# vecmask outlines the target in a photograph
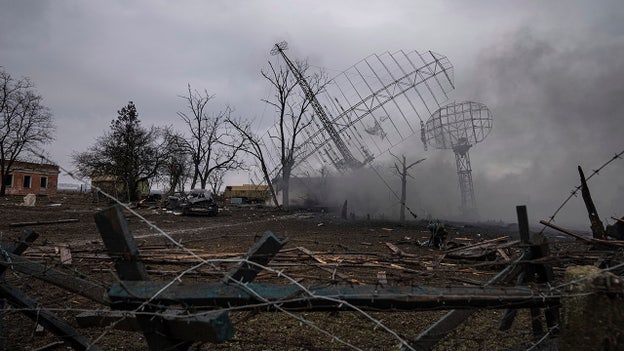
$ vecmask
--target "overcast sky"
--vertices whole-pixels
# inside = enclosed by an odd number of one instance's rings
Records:
[[[487,139],[470,150],[476,196],[485,218],[513,220],[516,204],[527,204],[533,216],[546,219],[577,183],[576,164],[591,170],[624,148],[624,1],[210,1],[78,1],[0,0],[0,66],[16,77],[30,76],[52,111],[57,125],[56,140],[48,150],[54,161],[71,170],[71,153],[84,150],[106,131],[117,110],[134,100],[144,125],[179,125],[176,112],[185,109],[181,97],[188,84],[216,95],[212,105],[215,112],[230,104],[242,118],[255,118],[259,124],[270,125],[273,118],[261,101],[271,92],[259,72],[272,57],[268,54],[275,42],[288,40],[290,57],[308,59],[311,64],[336,74],[372,53],[400,50],[430,50],[446,55],[454,65],[456,89],[451,94],[452,101],[474,100],[487,104],[494,114],[494,129]],[[459,196],[453,155],[448,149],[424,152],[421,147],[401,151],[413,159],[427,157],[411,185],[425,212],[444,212],[444,207],[455,207]],[[594,180],[595,197],[601,216],[624,215],[624,161],[617,161]],[[578,218],[578,210],[571,209],[569,218]],[[432,176],[447,183],[430,184]],[[445,198],[434,207],[432,197]]]

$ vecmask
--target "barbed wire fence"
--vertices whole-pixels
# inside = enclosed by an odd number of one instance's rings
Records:
[[[281,307],[285,301],[269,301],[247,284],[236,281],[229,281],[245,290],[263,302],[254,305],[258,310],[270,308],[303,327],[308,328],[325,337],[333,344],[338,344],[335,349],[348,349],[359,350],[388,348],[388,340],[394,340],[394,348],[398,347],[407,350],[414,350],[409,341],[415,334],[414,330],[407,331],[400,325],[405,324],[412,328],[414,323],[406,323],[404,318],[393,322],[386,312],[367,312],[339,298],[316,295],[313,287],[302,284],[301,278],[297,278],[298,270],[308,270],[306,277],[315,276],[317,280],[325,280],[323,284],[328,285],[335,284],[335,275],[353,276],[353,272],[358,272],[358,267],[344,267],[346,274],[338,271],[339,265],[334,267],[330,279],[320,278],[321,274],[328,274],[327,270],[319,270],[319,264],[297,264],[295,269],[288,266],[277,269],[242,258],[220,258],[206,259],[193,248],[189,247],[153,223],[139,212],[97,187],[92,187],[96,190],[146,225],[149,231],[156,232],[141,237],[146,238],[165,239],[172,248],[188,255],[191,259],[180,263],[191,267],[173,271],[162,288],[130,313],[156,316],[158,313],[143,311],[157,299],[160,294],[173,285],[187,278],[196,280],[207,274],[200,269],[209,268],[208,276],[224,278],[225,274],[222,267],[243,264],[253,266],[264,272],[266,276],[299,288],[304,294],[288,301],[304,301],[310,299],[324,299],[344,309],[348,309],[353,318],[341,318],[332,324],[333,316],[309,314],[291,311]],[[507,338],[510,344],[528,341],[527,350],[537,349],[551,335],[556,328],[552,327],[538,340],[532,340],[532,335],[529,329],[520,327],[505,333],[499,333],[493,322],[496,318],[476,318],[472,321],[468,321],[467,325],[483,324],[480,328],[475,328],[473,333],[465,328],[448,337],[443,347],[474,345],[478,348],[491,341],[493,333],[495,338]],[[470,269],[475,271],[485,267],[475,264],[439,265],[430,271],[400,266],[401,262],[391,264],[392,259],[382,263],[389,269],[396,269],[396,276],[400,279],[405,268],[425,280],[433,280],[437,274],[459,275]],[[68,295],[58,294],[45,297],[45,309],[63,314],[70,314],[91,311],[94,309],[74,307],[68,307]],[[125,316],[107,325],[91,338],[94,348],[115,330],[115,326],[125,321]],[[277,338],[288,348],[297,347],[305,349],[330,349],[334,347],[322,342],[317,345],[303,343],[299,340]],[[555,284],[549,287],[551,293],[561,297],[574,296],[564,291],[565,286],[579,281],[563,284]],[[91,278],[89,273],[74,267],[71,272],[81,277],[91,280],[104,288],[110,285],[95,278]],[[249,338],[249,343],[262,343],[261,338],[254,337],[246,331],[242,331],[236,342],[244,344],[244,337]],[[374,330],[375,334],[365,333],[364,335],[373,339],[353,341],[353,336],[363,329]],[[595,170],[587,179],[588,180],[616,159],[621,159],[622,151]],[[579,185],[549,219],[552,220],[567,203],[580,190]],[[223,310],[234,313],[245,313],[241,307],[232,306]],[[85,180],[62,168],[60,169],[77,181],[86,184]],[[603,273],[623,268],[623,263],[599,271]],[[226,346],[208,345],[208,349],[226,349],[232,347],[231,343]],[[13,271],[7,282],[23,280]],[[188,312],[185,317],[200,316],[206,311]],[[4,314],[9,315],[25,310],[18,308],[12,308]],[[240,316],[238,322],[243,323],[250,319],[250,315]],[[531,324],[531,317],[527,314],[522,321],[525,325]],[[42,152],[30,151],[52,163]],[[433,321],[438,318],[437,308],[431,308],[435,316],[429,318]],[[376,341],[378,331],[382,331],[386,336]],[[409,313],[408,318],[416,318],[416,313]],[[493,273],[487,270],[482,276],[489,276]],[[484,315],[496,314],[491,311],[486,311]],[[418,259],[414,259],[413,265],[417,266]],[[372,259],[380,261],[381,255]],[[581,279],[592,279],[593,275]],[[336,243],[325,242],[330,245]]]

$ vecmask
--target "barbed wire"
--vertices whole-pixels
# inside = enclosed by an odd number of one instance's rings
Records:
[[[138,218],[152,229],[156,231],[176,246],[188,253],[198,260],[198,264],[182,272],[154,294],[151,298],[147,300],[137,307],[134,311],[139,311],[143,309],[159,295],[168,288],[173,285],[189,272],[193,271],[206,264],[211,264],[211,260],[205,260],[193,251],[187,248],[153,223],[113,196],[104,191],[96,185],[94,188],[108,198],[128,211],[134,216]],[[260,268],[277,274],[278,277],[282,277],[293,284],[297,285],[301,289],[310,296],[315,296],[315,294],[286,274],[282,272],[278,272],[270,268],[245,259],[239,259],[237,260],[232,260],[232,262],[254,265]],[[386,327],[381,321],[375,319],[371,316],[363,311],[345,301],[331,298],[326,299],[341,303],[360,313],[391,334],[396,337],[401,344],[409,347],[407,341],[404,340],[395,332]],[[278,303],[273,306],[291,317],[299,320],[329,336],[333,339],[351,347],[353,346],[334,335],[317,327],[301,318],[296,316],[280,307]],[[59,168],[75,180],[85,184],[87,183],[82,179],[77,177],[71,172],[59,165]],[[53,163],[55,163],[42,153],[31,148],[29,151],[47,161]],[[105,335],[106,331],[92,342],[93,345]],[[245,284],[234,281],[246,289],[250,288]],[[259,297],[263,297],[255,291],[250,291]],[[124,319],[120,319],[114,323],[119,323]]]
[[[576,197],[582,186],[581,183],[572,190],[570,194],[554,212],[549,218],[547,222],[550,223],[554,220],[557,214],[565,207],[572,197]],[[620,151],[622,152],[617,153],[610,159],[601,165],[601,166],[594,170],[592,172],[587,178],[586,176],[586,181],[588,181],[596,175],[598,175],[600,171],[617,159],[621,159],[624,154],[624,150]],[[547,227],[545,224],[540,232],[542,235]]]
[[[387,333],[402,346],[408,349],[413,350],[408,341],[396,331],[389,327],[380,319],[338,298],[327,296],[318,296],[310,288],[303,285],[290,273],[285,273],[285,268],[279,269],[261,265],[243,258],[215,259],[205,259],[182,243],[182,239],[176,240],[171,236],[171,232],[166,232],[133,209],[98,187],[93,187],[96,191],[100,191],[103,195],[119,205],[148,226],[149,230],[154,230],[158,233],[141,236],[141,238],[154,237],[163,237],[177,248],[192,257],[197,263],[186,269],[179,271],[171,278],[155,293],[138,307],[129,312],[140,315],[150,315],[159,316],[158,312],[145,311],[145,307],[152,306],[158,296],[190,274],[207,265],[217,272],[222,272],[217,264],[244,264],[254,266],[300,288],[306,295],[291,299],[280,301],[269,301],[247,284],[235,281],[230,282],[244,289],[261,301],[253,305],[238,307],[234,306],[222,309],[225,311],[234,312],[251,307],[269,307],[274,308],[296,322],[313,329],[335,341],[351,349],[362,350],[362,348],[343,338],[335,333],[321,327],[305,317],[284,309],[279,305],[283,302],[292,301],[305,301],[312,298],[326,300],[335,304],[340,307],[347,307],[356,314],[371,322],[374,330],[380,329]],[[551,286],[550,291],[558,296],[563,297],[585,296],[590,293],[572,293],[563,291],[562,288],[595,277],[597,273],[571,282]],[[93,340],[92,345],[96,345],[121,322],[128,317],[125,317],[107,325],[101,333]],[[623,150],[596,170],[587,178],[588,180],[609,164],[620,157],[624,152]],[[94,311],[89,309],[63,308],[52,308],[45,308],[51,311]],[[527,350],[533,350],[551,334],[553,329],[549,329],[545,335]],[[624,262],[614,266],[599,270],[599,272],[607,272],[624,267]],[[75,180],[85,183],[86,182],[60,166],[59,168]],[[581,187],[577,187],[573,193],[551,217],[551,220],[577,191]],[[199,311],[194,313],[189,313],[188,316],[199,316],[213,311]],[[61,304],[63,300],[60,296],[53,300],[48,300],[48,303]],[[447,272],[457,271],[466,267],[451,267]],[[51,162],[53,162],[39,152],[38,156],[42,157]],[[513,307],[502,303],[500,307]],[[74,274],[84,275],[76,270]],[[23,309],[13,309],[13,311],[20,311]],[[213,228],[219,228],[216,224]]]

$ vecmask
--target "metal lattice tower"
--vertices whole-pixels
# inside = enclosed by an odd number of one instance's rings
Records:
[[[471,146],[464,138],[459,144],[453,147],[453,149],[455,156],[461,196],[461,208],[470,211],[469,209],[476,209],[476,205],[475,200],[473,184],[472,180],[470,159],[468,150],[469,150]]]
[[[347,168],[356,169],[362,166],[363,164],[355,158],[338,133],[319,102],[316,96],[312,91],[308,83],[303,75],[298,70],[291,60],[287,56],[284,51],[287,49],[287,43],[283,41],[275,45],[271,52],[272,55],[280,54],[286,63],[290,70],[295,76],[300,86],[304,93],[306,98],[310,101],[314,111],[321,122],[325,130],[329,135],[342,157],[341,161],[335,164],[337,168]]]
[[[484,140],[492,129],[492,114],[485,104],[467,101],[459,103],[453,103],[443,106],[430,117],[426,124],[426,140],[429,145],[439,149],[452,149],[455,155],[461,198],[461,209],[465,216],[474,216],[477,212],[471,171],[472,172],[469,154],[469,149],[475,144]]]

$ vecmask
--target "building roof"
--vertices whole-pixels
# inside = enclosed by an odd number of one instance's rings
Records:
[[[36,163],[27,162],[19,161],[14,161],[11,167],[11,171],[15,172],[16,171],[35,171],[39,173],[43,173],[56,174],[60,173],[59,166],[54,164]],[[5,162],[3,159],[1,162]]]

